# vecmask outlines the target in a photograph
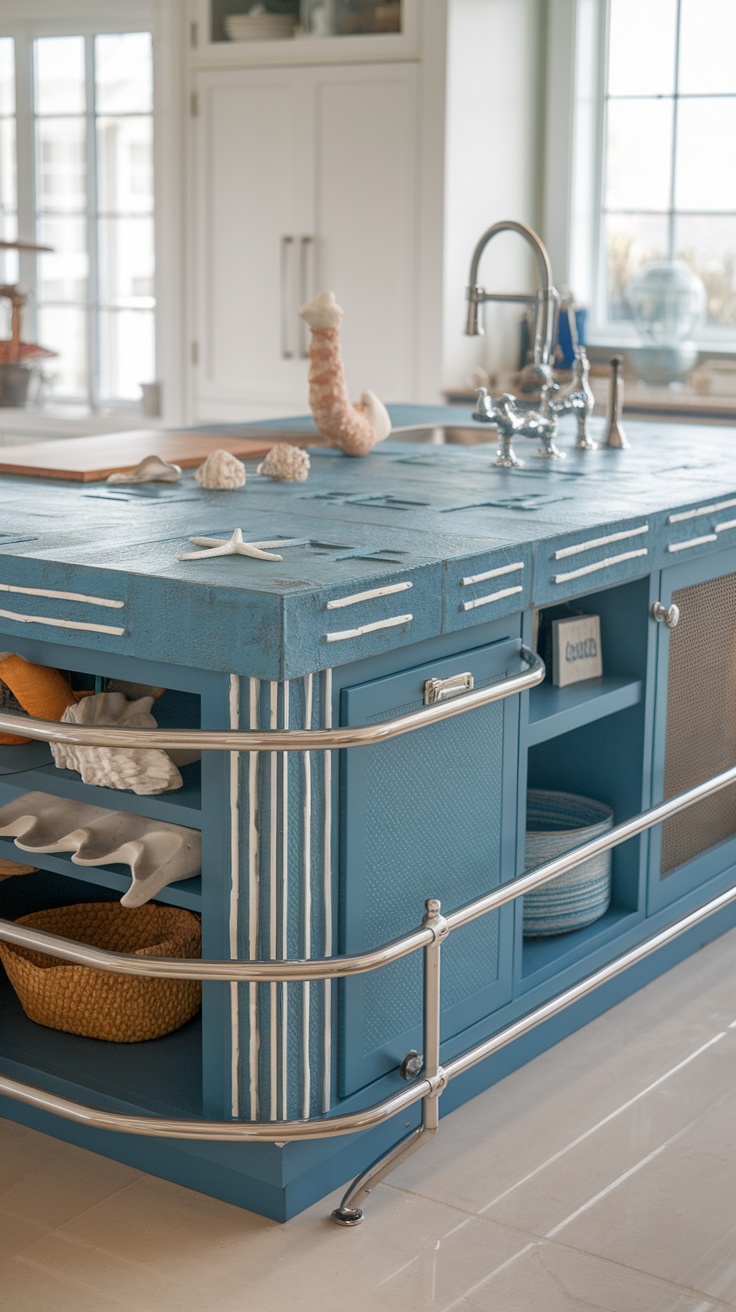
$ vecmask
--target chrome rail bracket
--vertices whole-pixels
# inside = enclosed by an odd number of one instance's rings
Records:
[[[426,901],[422,925],[433,932],[432,940],[424,947],[424,981],[423,996],[424,1058],[422,1076],[431,1086],[422,1100],[422,1122],[387,1153],[383,1154],[353,1181],[338,1206],[331,1214],[331,1219],[338,1225],[352,1227],[361,1223],[364,1217],[361,1204],[378,1184],[427,1142],[436,1137],[439,1127],[439,1099],[447,1084],[447,1075],[440,1063],[440,1027],[441,997],[440,982],[441,944],[449,932],[449,925],[441,913],[441,902],[431,898]],[[419,1054],[412,1052],[403,1060],[402,1071],[408,1058],[418,1059]]]

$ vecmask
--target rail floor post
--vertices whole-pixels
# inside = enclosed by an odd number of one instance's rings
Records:
[[[447,1082],[445,1073],[440,1063],[440,979],[441,943],[450,930],[441,913],[441,905],[438,899],[427,899],[422,925],[433,930],[433,938],[424,949],[423,1029],[424,1055],[421,1070],[422,1078],[430,1082],[430,1088],[422,1101],[422,1124],[403,1138],[388,1152],[377,1159],[353,1181],[337,1208],[331,1214],[332,1221],[343,1226],[355,1226],[362,1222],[364,1214],[360,1205],[378,1184],[399,1165],[437,1134],[439,1125],[439,1098]],[[414,1069],[412,1075],[420,1073]]]

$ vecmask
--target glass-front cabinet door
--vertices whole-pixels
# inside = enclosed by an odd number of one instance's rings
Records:
[[[254,63],[276,64],[405,59],[418,56],[419,0],[265,0],[259,5],[252,0],[190,0],[192,57],[194,62],[246,65]]]
[[[660,603],[670,614],[659,624],[654,746],[653,804],[681,793],[736,764],[736,562],[731,551],[679,565],[661,573]],[[736,784],[688,808],[651,831],[649,912],[655,911],[727,871],[736,861]],[[669,608],[676,607],[679,617]]]

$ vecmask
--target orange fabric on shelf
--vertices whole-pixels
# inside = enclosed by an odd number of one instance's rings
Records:
[[[33,717],[48,720],[60,721],[65,710],[71,705],[75,704],[78,699],[63,674],[55,669],[28,662],[18,655],[9,652],[0,659],[0,680],[6,684],[24,710]],[[0,744],[15,745],[29,742],[27,737],[0,732]]]

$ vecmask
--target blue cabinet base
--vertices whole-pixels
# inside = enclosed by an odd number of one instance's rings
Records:
[[[176,1143],[88,1129],[6,1099],[0,1099],[0,1113],[9,1119],[229,1203],[283,1223],[338,1188],[364,1168],[366,1161],[382,1154],[419,1120],[419,1107],[368,1133],[348,1138],[284,1146]],[[731,906],[682,936],[570,1008],[451,1083],[440,1101],[444,1116],[516,1070],[736,925],[736,907]],[[451,1044],[458,1051],[476,1040],[478,1034],[469,1032]],[[87,1091],[64,1084],[68,1096],[90,1100]],[[2,1063],[3,1073],[19,1075],[12,1063]],[[431,1170],[431,1145],[427,1150],[427,1170]],[[707,896],[702,889],[700,902]],[[671,910],[668,920],[676,918]]]

